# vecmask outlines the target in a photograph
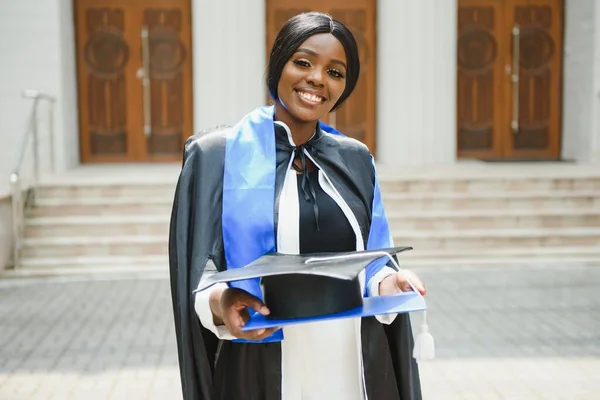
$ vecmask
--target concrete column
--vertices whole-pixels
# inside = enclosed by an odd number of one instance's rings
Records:
[[[55,111],[55,118],[56,122],[54,127],[55,137],[55,161],[58,170],[70,169],[80,163],[79,129],[78,114],[79,106],[78,102],[77,85],[76,47],[73,4],[73,0],[57,0],[58,26],[59,59],[57,66],[57,76],[59,88],[57,95],[58,99]]]
[[[594,67],[594,86],[592,104],[592,111],[593,117],[591,133],[592,137],[592,153],[590,161],[597,163],[600,163],[600,0],[595,0],[595,21],[593,26],[595,27],[594,36],[594,40],[595,54],[593,63]]]
[[[587,163],[598,159],[599,145],[598,133],[600,125],[597,119],[600,112],[598,95],[600,91],[599,77],[600,59],[598,55],[600,42],[600,30],[598,23],[598,16],[600,0],[566,0],[565,5],[563,92],[562,117],[562,155],[564,159]]]
[[[377,134],[377,162],[387,165],[419,165],[443,163],[453,163],[456,159],[456,73],[457,5],[456,0],[428,0],[412,1],[378,0],[378,9]]]
[[[265,0],[194,0],[192,5],[194,112],[194,131],[222,124],[233,124],[252,109],[266,103],[266,91],[264,82],[266,61],[266,15]]]

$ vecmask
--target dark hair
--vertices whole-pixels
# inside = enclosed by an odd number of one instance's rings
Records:
[[[346,83],[345,89],[340,98],[331,110],[338,109],[350,95],[356,86],[360,71],[360,65],[358,48],[354,36],[345,25],[326,14],[317,12],[310,12],[296,15],[287,21],[280,30],[274,44],[270,55],[266,83],[272,98],[278,99],[277,87],[285,65],[303,42],[315,34],[330,33],[338,39],[344,48],[347,60]]]

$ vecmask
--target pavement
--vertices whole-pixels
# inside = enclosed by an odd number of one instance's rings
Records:
[[[537,399],[600,400],[600,266],[568,265],[539,266],[423,268],[415,269],[428,287],[428,324],[436,342],[436,359],[420,363],[424,399],[442,400],[465,399]],[[144,276],[115,273],[90,277],[56,277],[0,280],[0,399],[181,399],[169,285],[166,273]],[[416,329],[420,323],[421,314],[411,315]]]

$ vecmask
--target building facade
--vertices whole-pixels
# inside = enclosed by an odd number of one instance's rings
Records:
[[[25,89],[33,89],[56,97],[52,113],[44,106],[39,109],[40,155],[46,172],[52,148],[58,172],[91,163],[139,163],[180,161],[182,144],[190,134],[215,125],[233,124],[251,109],[269,103],[264,81],[269,48],[281,24],[291,16],[310,9],[329,13],[352,28],[361,51],[361,76],[355,93],[340,110],[326,119],[344,132],[368,144],[380,164],[395,168],[453,164],[468,159],[499,161],[569,161],[586,164],[600,164],[600,0],[134,0],[8,0],[0,3],[0,240],[0,266],[9,258],[12,234],[9,176],[18,164],[33,101],[20,96]],[[49,126],[54,126],[54,136],[50,142]]]
[[[600,162],[600,0],[328,0],[324,1],[256,0],[163,0],[127,1],[105,0],[27,0],[3,2],[0,17],[2,68],[0,91],[0,173],[8,177],[24,133],[30,102],[19,97],[23,89],[34,89],[57,96],[54,113],[56,165],[60,171],[83,163],[158,162],[179,160],[182,140],[191,133],[216,125],[234,123],[249,110],[268,102],[264,80],[268,50],[279,27],[290,16],[309,9],[327,12],[351,26],[360,46],[363,69],[357,90],[345,107],[327,119],[338,128],[368,144],[381,164],[402,166],[453,163],[460,159],[515,160],[566,160],[584,163]]]

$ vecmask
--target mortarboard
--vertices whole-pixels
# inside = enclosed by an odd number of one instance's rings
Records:
[[[247,279],[260,278],[264,302],[271,312],[268,316],[255,313],[242,329],[249,330],[282,326],[301,323],[352,317],[365,317],[386,314],[396,314],[426,309],[425,301],[418,291],[405,292],[393,295],[368,297],[364,298],[358,276],[371,262],[387,257],[395,269],[400,270],[392,256],[398,253],[413,249],[409,247],[395,247],[385,249],[334,253],[303,254],[295,255],[276,253],[269,253],[259,258],[242,268],[231,269],[206,276],[201,281],[195,292],[204,290],[217,283],[238,281]]]

